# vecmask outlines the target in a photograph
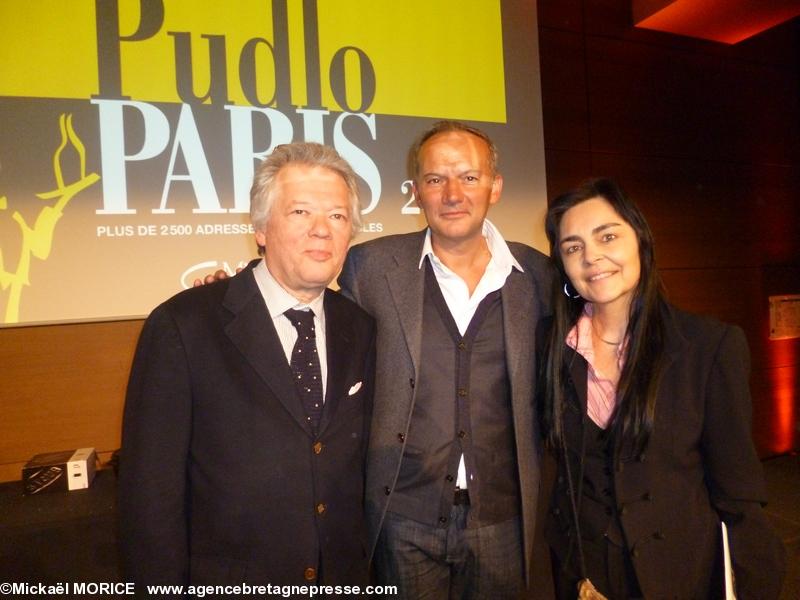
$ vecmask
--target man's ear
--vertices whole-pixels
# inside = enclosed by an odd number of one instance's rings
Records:
[[[494,204],[498,202],[501,196],[503,185],[503,179],[502,175],[498,173],[494,177],[492,184],[492,187],[490,199],[490,204]]]

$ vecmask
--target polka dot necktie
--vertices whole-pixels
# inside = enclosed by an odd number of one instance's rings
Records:
[[[293,375],[294,382],[313,432],[317,434],[323,406],[323,391],[320,362],[317,351],[314,318],[314,313],[310,310],[305,311],[290,309],[284,313],[298,332],[298,337],[292,352],[290,364]]]

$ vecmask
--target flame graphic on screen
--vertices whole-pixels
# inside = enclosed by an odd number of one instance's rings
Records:
[[[76,194],[90,186],[101,178],[97,173],[86,173],[86,154],[84,145],[73,129],[72,122],[72,115],[61,114],[59,120],[61,142],[53,156],[53,169],[57,185],[54,190],[36,194],[39,199],[47,201],[55,199],[55,204],[44,206],[40,211],[33,226],[29,226],[19,211],[14,211],[12,218],[20,227],[22,238],[18,264],[15,271],[7,271],[4,266],[2,252],[0,248],[0,286],[3,290],[10,289],[4,322],[9,324],[18,322],[21,297],[23,287],[31,285],[29,278],[31,259],[47,260],[50,254],[55,228],[67,205]],[[69,183],[65,182],[61,166],[61,158],[68,145],[77,153],[79,160],[79,178]],[[6,196],[0,196],[0,210],[6,210],[8,203]]]

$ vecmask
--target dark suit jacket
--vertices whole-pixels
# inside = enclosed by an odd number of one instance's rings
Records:
[[[367,514],[371,553],[375,547],[384,516],[391,505],[392,493],[400,468],[415,400],[415,382],[419,373],[421,351],[425,270],[418,268],[426,231],[383,237],[351,248],[339,280],[342,290],[376,318],[378,328],[375,406],[367,466]],[[550,276],[547,257],[528,246],[511,242],[509,248],[525,272],[513,270],[502,289],[504,328],[507,367],[511,385],[512,403],[522,504],[522,517],[526,565],[530,565],[539,482],[539,435],[533,402],[535,349],[534,333],[537,320],[548,312]]]
[[[751,437],[751,403],[749,391],[749,353],[742,329],[670,308],[664,311],[666,327],[666,363],[656,400],[654,429],[645,452],[635,457],[623,451],[621,468],[613,473],[614,491],[622,526],[641,590],[646,598],[676,598],[689,599],[713,597],[721,582],[720,559],[721,537],[719,522],[722,517],[727,524],[739,598],[776,598],[780,591],[784,559],[783,546],[768,524],[761,507],[767,499],[763,474]],[[546,529],[546,538],[563,563],[575,535],[564,463],[561,459]],[[572,361],[567,409],[585,415],[587,399],[587,362],[570,348],[567,359]],[[579,455],[581,430],[566,431],[567,444]],[[580,471],[577,458],[571,462],[573,477]]]
[[[318,437],[313,437],[292,381],[290,368],[252,272],[255,262],[234,278],[182,292],[155,309],[143,326],[129,382],[124,418],[119,495],[122,558],[128,580],[143,583],[241,584],[306,584],[306,568],[321,569],[324,584],[364,584],[367,580],[366,534],[363,513],[364,464],[369,428],[374,369],[374,320],[340,294],[327,290],[324,297],[328,370],[326,399]]]

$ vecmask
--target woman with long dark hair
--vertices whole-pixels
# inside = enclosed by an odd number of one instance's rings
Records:
[[[553,201],[545,225],[557,279],[553,318],[541,325],[542,353],[542,420],[545,437],[559,464],[545,532],[553,557],[558,598],[576,598],[578,583],[587,580],[607,598],[719,598],[724,576],[720,521],[726,522],[738,598],[777,598],[782,582],[784,551],[761,510],[766,498],[763,474],[750,436],[749,351],[741,328],[679,311],[665,301],[655,262],[653,236],[643,215],[612,180],[595,179]]]

